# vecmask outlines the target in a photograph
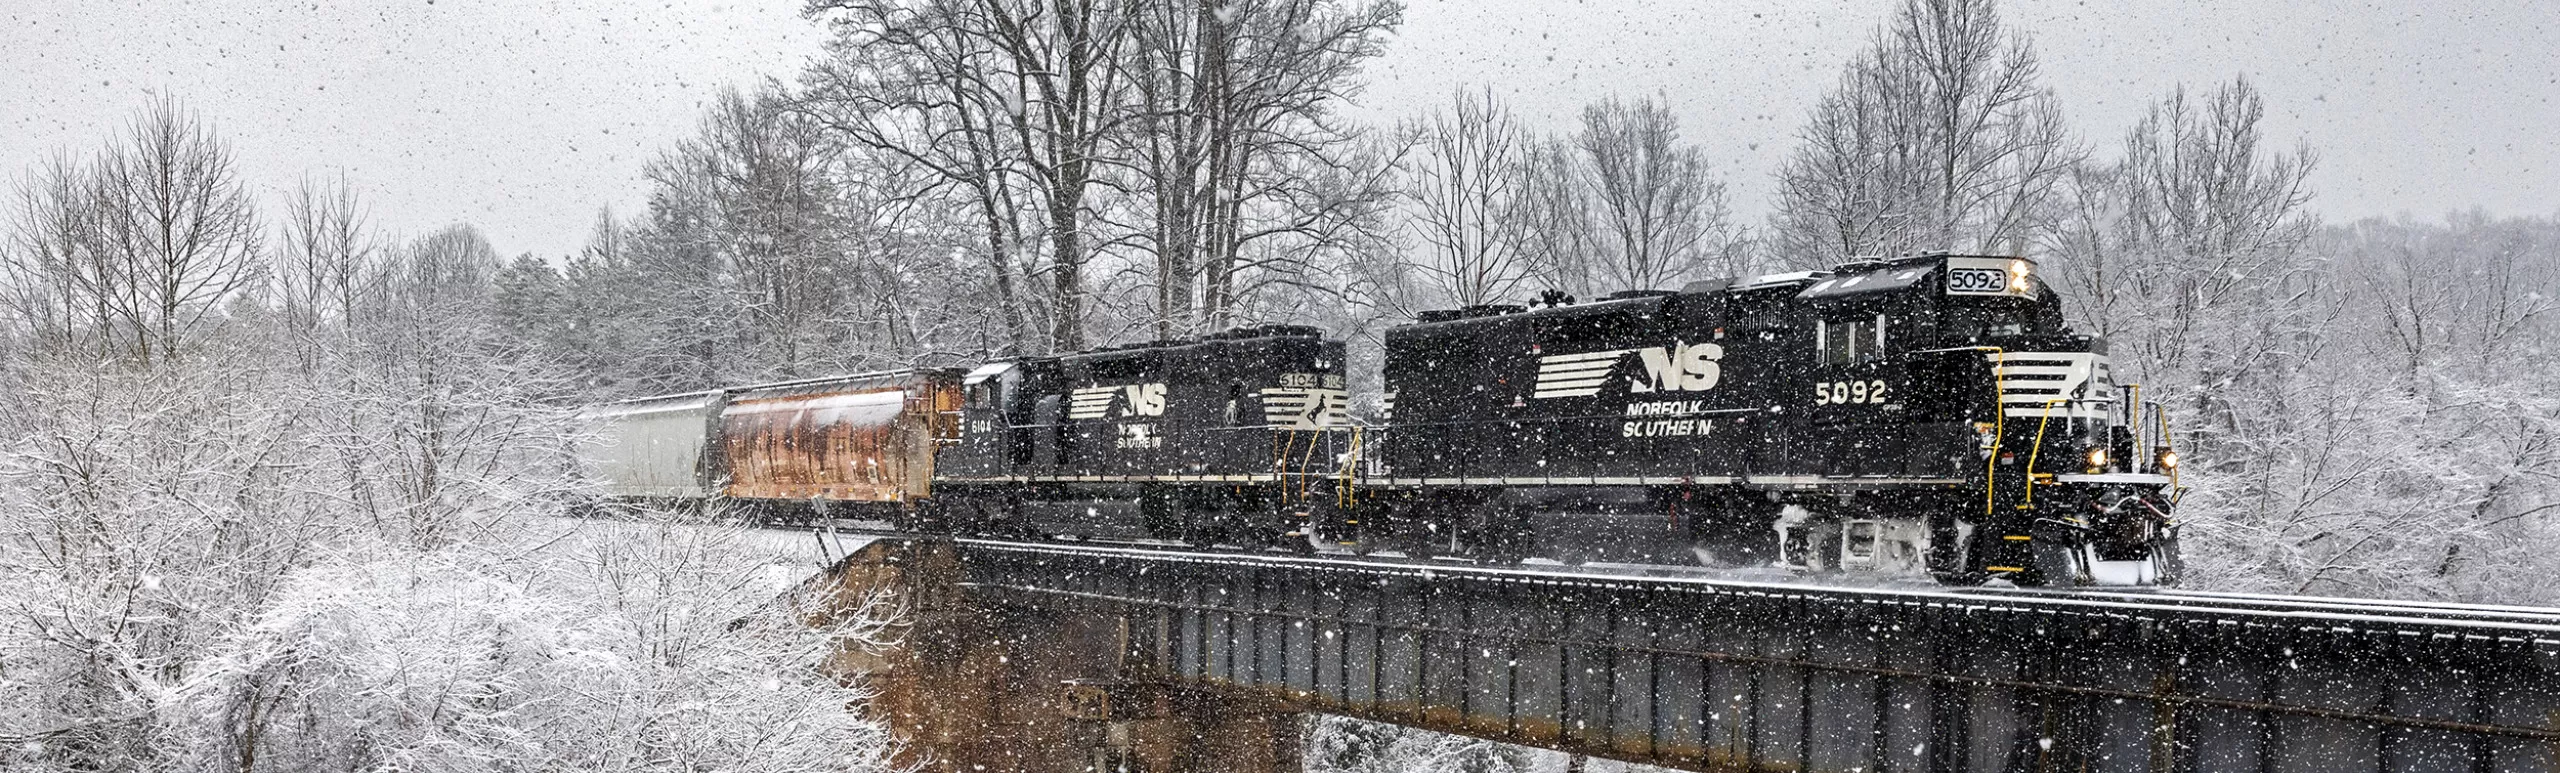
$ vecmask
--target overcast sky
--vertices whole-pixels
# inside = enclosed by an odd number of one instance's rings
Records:
[[[818,47],[820,31],[797,16],[797,0],[411,0],[349,3],[267,0],[0,0],[0,169],[13,179],[51,152],[92,150],[156,89],[181,95],[232,140],[249,181],[278,194],[306,175],[346,174],[370,199],[378,225],[409,235],[461,220],[482,226],[502,251],[564,254],[582,245],[599,206],[631,214],[643,200],[642,164],[690,131],[701,106],[720,86],[788,75]],[[2266,92],[2273,138],[2309,141],[2322,157],[2313,181],[2319,211],[2333,219],[2406,213],[2427,217],[2477,205],[2499,214],[2560,214],[2560,10],[2552,0],[2335,2],[2326,0],[2011,2],[2005,8],[2011,28],[2031,34],[2072,121],[2105,155],[2147,104],[2181,82],[2204,86],[2245,73]],[[1587,0],[1583,2],[1409,1],[1406,25],[1372,75],[1362,114],[1384,119],[1428,108],[1462,84],[1490,85],[1535,124],[1563,128],[1583,103],[1601,94],[1659,95],[1681,112],[1687,137],[1707,146],[1745,218],[1762,219],[1776,170],[1806,112],[1899,0]]]

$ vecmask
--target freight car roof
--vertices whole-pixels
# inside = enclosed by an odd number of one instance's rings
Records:
[[[960,378],[963,372],[958,369],[944,368],[918,368],[880,371],[813,378],[736,387],[725,390],[729,394],[751,399],[756,397],[775,396],[785,393],[804,393],[847,389],[899,387],[928,382],[938,379],[953,380]]]
[[[721,390],[705,390],[693,392],[676,393],[625,399],[587,406],[585,410],[594,410],[624,408],[640,408],[655,403],[673,402],[688,400],[704,400],[719,395]]]
[[[929,381],[936,378],[957,379],[963,371],[955,368],[913,368],[807,378],[698,391],[633,398],[588,406],[587,411],[609,410],[624,411],[643,408],[655,403],[705,400],[726,394],[769,393],[808,388],[840,388],[848,386],[899,386]]]

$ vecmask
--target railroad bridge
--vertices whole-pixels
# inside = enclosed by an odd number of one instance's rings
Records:
[[[1334,713],[1568,752],[1698,771],[2560,771],[2560,610],[2157,592],[2041,592],[1990,589],[1844,588],[1527,567],[1204,553],[1125,547],[879,538],[810,580],[855,593],[896,593],[909,610],[902,646],[864,658],[880,711],[913,745],[922,769],[937,771],[1296,771],[1299,713]]]

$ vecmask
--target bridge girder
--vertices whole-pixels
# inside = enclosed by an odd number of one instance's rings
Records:
[[[885,713],[910,740],[962,764],[947,770],[1078,770],[1108,754],[1140,770],[1296,770],[1296,713],[1335,713],[1546,748],[1697,771],[2491,771],[2560,769],[2560,635],[2528,625],[2436,620],[2403,614],[2326,615],[2035,594],[1992,595],[1909,589],[1839,589],[1502,568],[1156,552],[1106,547],[882,540],[834,570],[846,588],[895,588],[912,602],[910,638],[873,669]]]

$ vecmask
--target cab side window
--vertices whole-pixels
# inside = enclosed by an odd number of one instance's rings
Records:
[[[1816,333],[1817,365],[1824,367],[1839,367],[1863,363],[1882,359],[1885,351],[1887,320],[1882,313],[1869,318],[1850,318],[1830,320],[1818,320]]]

